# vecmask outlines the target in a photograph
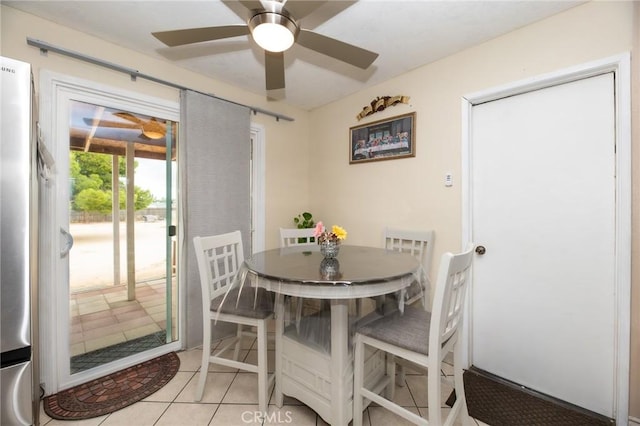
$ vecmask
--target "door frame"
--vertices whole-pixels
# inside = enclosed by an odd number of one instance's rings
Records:
[[[622,425],[628,421],[629,413],[630,336],[631,318],[631,215],[632,211],[631,170],[631,94],[630,53],[626,53],[579,65],[569,68],[473,93],[463,96],[462,103],[462,247],[474,239],[471,199],[473,192],[471,153],[473,107],[478,104],[570,82],[610,72],[614,73],[615,106],[616,176],[615,249],[616,253],[615,276],[616,345],[614,412],[617,424]],[[464,347],[463,352],[464,368],[473,364],[473,355],[471,351],[472,307],[469,296],[467,300],[463,332]]]
[[[184,316],[184,281],[178,280],[178,319],[180,326],[178,340],[154,349],[111,363],[72,375],[69,369],[60,372],[60,364],[69,358],[69,287],[61,291],[55,289],[59,280],[69,281],[68,270],[63,267],[63,257],[59,255],[64,243],[60,236],[60,228],[66,214],[68,223],[68,208],[63,200],[68,200],[68,185],[59,181],[60,171],[68,169],[69,135],[68,125],[60,124],[61,105],[71,99],[103,104],[178,122],[180,117],[178,103],[112,87],[91,81],[43,70],[40,76],[40,102],[38,136],[55,159],[54,172],[41,193],[39,218],[41,234],[40,245],[41,253],[49,253],[49,256],[40,256],[40,301],[40,310],[41,326],[40,339],[41,353],[47,353],[48,357],[41,357],[41,381],[44,385],[45,396],[59,391],[129,367],[153,357],[177,350],[182,347]]]

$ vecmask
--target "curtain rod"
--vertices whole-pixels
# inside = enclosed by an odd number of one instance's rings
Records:
[[[200,91],[191,89],[181,85],[164,80],[142,73],[137,70],[106,61],[52,45],[43,41],[27,37],[27,44],[39,48],[42,53],[45,54],[50,51],[77,59],[100,66],[124,73],[129,75],[134,82],[137,78],[141,78],[178,89],[183,90],[190,90],[205,95],[241,106],[249,108],[254,114],[259,113],[273,117],[278,121],[282,120],[289,121],[294,121],[293,118],[266,110],[257,107],[245,105],[240,103],[221,98],[209,93],[205,93]]]

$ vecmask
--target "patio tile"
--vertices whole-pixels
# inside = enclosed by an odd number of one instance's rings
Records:
[[[99,291],[106,297],[109,297],[115,295],[125,295],[126,297],[127,290],[126,285],[114,285],[116,286],[105,287]]]
[[[106,317],[90,321],[83,321],[81,325],[84,332],[85,331],[96,330],[96,329],[105,328],[113,325],[117,325],[119,323],[116,318],[112,316]]]
[[[85,345],[87,352],[99,349],[120,343],[125,342],[126,338],[123,333],[115,333],[110,335],[109,335],[98,338],[85,341]]]
[[[82,322],[85,322],[99,320],[104,318],[113,316],[111,310],[108,308],[101,311],[80,315],[79,317]]]
[[[152,314],[164,312],[166,311],[166,304],[161,304],[157,305],[151,306],[147,308],[144,308],[147,313],[151,315]]]
[[[84,354],[86,351],[84,342],[81,342],[73,344],[70,347],[70,355],[71,357]]]
[[[78,333],[74,333],[70,334],[70,344],[75,344],[84,342],[85,338],[85,337],[82,332],[76,332]]]
[[[136,318],[124,321],[119,323],[122,330],[124,331],[125,330],[137,328],[145,325],[152,324],[155,322],[149,317],[147,316],[144,317]]]
[[[100,291],[82,292],[75,293],[73,296],[77,301],[79,303],[86,303],[96,301],[104,301],[105,299],[103,295],[101,289]]]
[[[141,327],[123,331],[127,339],[130,340],[145,336],[161,331],[160,327],[155,324],[149,324]]]
[[[160,313],[157,313],[149,315],[154,321],[160,325],[161,322],[166,322],[166,313],[162,312],[158,312]]]
[[[139,303],[135,300],[133,301],[128,301],[110,302],[111,311],[113,315],[117,315],[133,311],[142,309]]]
[[[166,302],[163,298],[152,298],[148,300],[142,300],[138,299],[142,307],[146,309],[151,308],[151,307],[160,305],[165,306]]]
[[[84,304],[86,303],[79,304],[78,309],[78,313],[81,315],[85,315],[107,310],[110,309],[106,301],[102,300],[103,301],[98,301]]]
[[[130,320],[147,316],[147,313],[142,309],[137,309],[133,310],[130,310],[130,311],[117,314],[114,316],[117,318],[118,322],[124,322]]]
[[[84,338],[85,340],[96,339],[100,338],[107,335],[118,333],[122,333],[122,327],[116,322],[112,322],[111,324],[100,327],[94,328],[92,329],[87,327],[87,330],[83,332]]]

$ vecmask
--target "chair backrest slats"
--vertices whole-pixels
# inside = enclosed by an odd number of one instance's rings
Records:
[[[471,243],[464,252],[455,255],[450,253],[443,254],[439,268],[434,297],[429,347],[430,351],[439,349],[452,338],[456,339],[462,319],[465,297],[468,285],[469,273],[473,257],[473,247]]]
[[[414,231],[389,228],[385,228],[383,235],[383,244],[385,249],[409,253],[419,259],[426,274],[430,273],[429,272],[433,252],[434,238],[434,231],[430,230],[426,231]]]
[[[207,309],[211,300],[223,294],[228,290],[228,286],[232,284],[244,260],[242,240],[240,231],[235,231],[230,233],[212,236],[194,238],[194,243],[201,282],[203,305]]]
[[[295,246],[312,246],[317,244],[313,236],[315,229],[313,228],[280,228],[280,248]]]

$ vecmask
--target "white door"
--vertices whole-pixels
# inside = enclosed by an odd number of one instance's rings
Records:
[[[486,253],[475,260],[471,298],[471,361],[476,367],[530,388],[610,417],[614,416],[616,368],[616,179],[614,74],[610,72],[473,106],[471,113],[470,141],[471,223],[473,242],[486,248]]]

